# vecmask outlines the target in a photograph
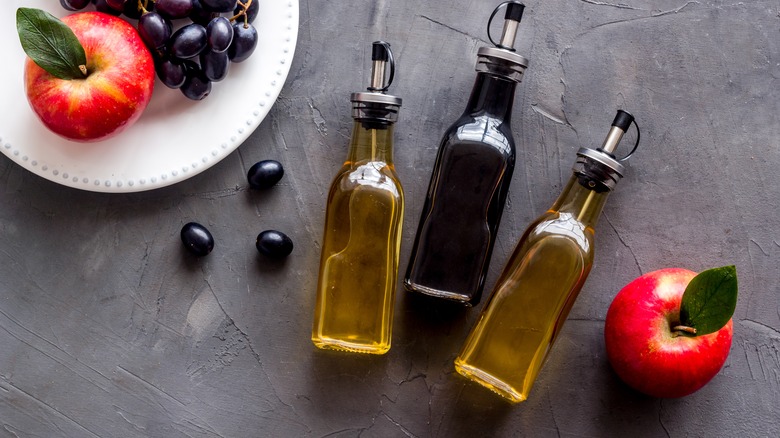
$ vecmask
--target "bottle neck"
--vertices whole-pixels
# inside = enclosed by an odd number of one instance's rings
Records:
[[[581,223],[587,227],[594,228],[607,199],[609,191],[598,192],[581,185],[576,175],[573,175],[560,195],[551,208],[551,210],[562,213],[569,213]]]
[[[393,163],[393,124],[384,124],[372,123],[359,120],[355,120],[354,122],[347,162],[355,163],[369,161],[377,161],[384,162],[390,165]]]
[[[465,113],[473,115],[476,113],[485,113],[508,122],[510,121],[517,82],[488,73],[482,72],[478,72],[468,103]]]

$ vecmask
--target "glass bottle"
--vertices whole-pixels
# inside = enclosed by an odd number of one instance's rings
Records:
[[[403,191],[393,164],[393,129],[402,101],[399,97],[384,94],[393,79],[394,64],[389,44],[380,41],[373,44],[373,67],[371,85],[366,92],[352,93],[354,125],[347,159],[333,181],[328,196],[317,295],[312,334],[312,342],[319,348],[378,354],[383,354],[390,349],[395,290],[397,283],[398,265],[404,205]],[[390,77],[385,86],[385,71],[388,60],[390,64]]]
[[[520,82],[528,63],[526,59],[515,53],[513,48],[517,27],[522,17],[524,5],[508,1],[502,40],[496,47],[483,47],[478,50],[477,76],[465,111],[444,134],[439,147],[404,281],[405,289],[472,305],[479,303],[515,163],[515,145],[510,124],[516,84]]]
[[[598,149],[580,148],[572,175],[565,188],[551,208],[530,224],[521,238],[500,277],[476,324],[455,361],[455,367],[458,373],[490,389],[513,402],[525,400],[591,269],[594,255],[594,228],[608,195],[622,176],[624,168],[611,154],[634,119],[629,113],[620,110],[602,147]]]

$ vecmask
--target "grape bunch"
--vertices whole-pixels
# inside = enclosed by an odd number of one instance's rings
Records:
[[[213,82],[221,81],[227,76],[230,64],[243,61],[250,57],[258,44],[258,32],[252,24],[258,13],[260,0],[60,0],[61,6],[70,11],[78,11],[93,3],[98,11],[137,20],[138,33],[153,55],[158,78],[167,87],[180,90],[188,99],[201,100],[210,94]]]

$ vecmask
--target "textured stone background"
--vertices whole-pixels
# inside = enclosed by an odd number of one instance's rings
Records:
[[[392,91],[405,99],[396,133],[396,164],[408,197],[401,266],[404,270],[440,134],[462,111],[474,78],[476,49],[487,44],[485,21],[496,2],[457,0],[301,0],[298,48],[286,86],[268,118],[239,149],[210,170],[174,186],[144,193],[116,195],[83,192],[50,183],[0,156],[0,436],[212,437],[301,436],[780,436],[780,192],[777,187],[780,158],[780,1],[590,0],[529,0],[518,40],[519,52],[532,60],[524,82],[518,88],[513,118],[519,157],[487,285],[489,290],[526,224],[550,205],[567,179],[578,147],[600,145],[617,107],[633,112],[643,131],[643,142],[598,223],[596,264],[528,401],[514,407],[456,376],[451,363],[478,313],[398,293],[393,349],[383,358],[316,352],[309,340],[326,191],[345,155],[351,124],[348,93],[362,89],[367,81],[371,41],[383,39],[393,44],[399,71]],[[642,396],[625,387],[608,368],[602,337],[604,315],[617,290],[637,275],[664,267],[678,266],[698,270],[734,263],[741,283],[732,351],[724,368],[707,387],[684,399],[662,400]],[[285,263],[269,263],[254,251],[254,236],[267,227],[286,231],[297,244]],[[206,224],[218,240],[214,253],[198,261],[184,253],[177,233],[190,219]],[[270,158],[282,161],[288,172],[279,186],[263,194],[247,190],[245,172],[253,162]]]

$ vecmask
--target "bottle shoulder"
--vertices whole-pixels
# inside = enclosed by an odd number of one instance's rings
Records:
[[[440,148],[451,148],[483,146],[488,150],[495,150],[509,157],[514,157],[516,147],[510,124],[503,120],[486,114],[477,115],[469,114],[464,114],[447,129],[442,137]]]
[[[331,185],[331,191],[337,190],[342,192],[355,190],[360,187],[376,191],[384,191],[389,192],[395,196],[399,197],[403,197],[403,187],[393,166],[381,161],[362,161],[357,163],[348,162],[344,164],[335,177]]]
[[[586,225],[578,220],[572,213],[552,211],[547,211],[533,222],[526,231],[522,239],[526,245],[533,245],[541,241],[549,239],[564,239],[569,241],[575,245],[579,250],[585,254],[592,254],[594,246],[594,231],[592,227]]]

